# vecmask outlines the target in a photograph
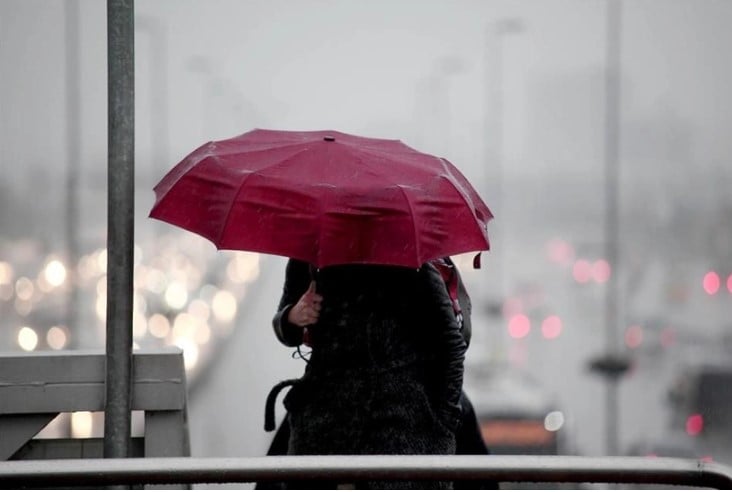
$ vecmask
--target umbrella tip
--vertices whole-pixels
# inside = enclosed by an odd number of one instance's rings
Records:
[[[328,136],[324,136],[323,139],[325,141],[331,142],[335,141],[335,137],[334,136],[326,135]]]

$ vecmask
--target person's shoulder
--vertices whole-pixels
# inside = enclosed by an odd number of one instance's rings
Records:
[[[305,270],[309,270],[310,264],[304,261],[293,258],[289,258],[286,266],[287,270],[298,270],[296,271]]]
[[[442,275],[437,267],[431,262],[426,262],[419,268],[418,272],[420,277],[425,281],[429,283],[442,283]]]
[[[311,280],[312,275],[309,263],[295,259],[288,259],[285,275],[289,282],[303,282]]]

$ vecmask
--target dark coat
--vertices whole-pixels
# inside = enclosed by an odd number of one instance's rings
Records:
[[[293,454],[453,454],[455,450],[455,433],[460,421],[460,398],[462,383],[465,342],[460,332],[444,282],[435,268],[428,264],[418,270],[396,267],[353,265],[324,268],[316,274],[317,290],[324,297],[319,322],[309,328],[312,344],[312,352],[304,376],[290,391],[285,399],[291,431],[288,453]],[[309,265],[295,260],[289,260],[282,298],[273,324],[279,340],[290,347],[302,343],[302,329],[286,322],[288,311],[306,290],[311,278]],[[373,484],[369,486],[415,486],[425,489],[425,484]],[[445,484],[430,484],[430,488]]]

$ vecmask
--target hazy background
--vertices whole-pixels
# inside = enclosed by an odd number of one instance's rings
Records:
[[[227,138],[255,128],[302,130],[331,129],[374,137],[397,138],[418,149],[448,158],[473,182],[497,217],[489,227],[494,249],[483,255],[483,269],[471,270],[471,255],[458,259],[473,298],[475,339],[468,354],[468,388],[479,402],[493,398],[480,384],[486,366],[533,380],[511,386],[520,404],[561,411],[564,454],[605,455],[605,384],[587,369],[589,361],[613,347],[629,357],[633,365],[619,382],[617,454],[630,453],[639,442],[657,443],[677,434],[696,457],[732,462],[732,448],[713,444],[713,436],[696,435],[674,411],[667,394],[688,366],[729,360],[732,305],[732,103],[730,63],[732,2],[721,0],[623,0],[619,28],[619,83],[618,236],[608,238],[606,162],[607,4],[605,0],[518,0],[514,1],[356,0],[137,0],[136,15],[136,332],[138,347],[177,344],[185,348],[191,383],[189,398],[193,454],[200,456],[263,455],[270,437],[262,431],[264,397],[274,382],[300,374],[303,365],[275,341],[269,323],[280,294],[284,259],[217,252],[207,241],[146,218],[154,199],[152,188],[167,170],[204,141]],[[106,3],[92,0],[1,0],[0,11],[0,350],[35,350],[104,347],[104,248],[106,244]],[[610,265],[619,287],[617,326],[605,326],[607,282],[602,269],[608,239],[619,242],[618,265]],[[183,311],[209,321],[176,330],[176,318]],[[72,276],[78,297],[70,296]]]

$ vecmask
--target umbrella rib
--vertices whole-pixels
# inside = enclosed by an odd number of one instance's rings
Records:
[[[417,151],[409,152],[408,151],[396,152],[391,153],[382,151],[378,149],[365,149],[358,149],[360,153],[368,154],[393,161],[396,160],[401,164],[416,169],[425,170],[423,163],[415,162],[410,157],[424,158],[431,157],[430,155],[421,153]],[[368,167],[373,169],[373,164],[368,161],[363,161]]]
[[[223,249],[222,239],[226,230],[227,230],[229,221],[231,217],[231,212],[235,203],[243,188],[246,183],[251,177],[255,172],[253,171],[249,171],[239,184],[236,192],[233,196],[230,203],[226,214],[224,223],[221,228],[217,243],[219,249]]]
[[[493,218],[491,214],[487,219],[485,224],[477,217],[476,212],[476,207],[471,205],[472,201],[464,194],[461,186],[460,186],[444,175],[436,177],[439,179],[445,179],[458,194],[463,201],[473,217],[480,225],[487,226],[488,221]],[[489,241],[486,235],[486,243],[489,250],[490,246]]]
[[[216,154],[209,154],[212,156],[220,157],[247,155],[262,153],[263,154],[272,150],[286,150],[295,147],[302,147],[305,142],[293,142],[281,145],[270,144],[263,142],[259,148],[259,146],[253,149],[242,150],[241,148],[235,147],[227,149],[217,149]],[[208,144],[214,144],[225,145],[227,141],[223,140],[219,141],[208,142]]]
[[[476,220],[480,220],[476,214],[480,205],[484,208],[487,215],[485,221],[486,225],[490,220],[494,218],[492,213],[477,192],[477,190],[473,190],[479,203],[474,203],[468,192],[460,181],[460,178],[466,182],[468,186],[472,186],[458,168],[453,165],[446,159],[442,158],[438,158],[443,168],[450,177],[451,178],[450,183],[456,188],[466,204],[470,205],[473,202],[473,206],[469,208],[472,210]],[[451,166],[457,174],[457,175],[451,170]]]
[[[477,204],[473,204],[471,200],[467,195],[463,187],[452,175],[452,172],[447,175],[441,175],[437,177],[440,179],[446,179],[451,186],[457,191],[460,197],[468,208],[475,219],[480,223],[480,219],[476,216],[477,208]],[[493,218],[492,213],[488,210],[488,216],[485,221],[487,226],[487,222]],[[439,160],[444,164],[444,158]]]
[[[228,208],[226,215],[226,219],[221,229],[218,240],[218,244],[220,245],[223,236],[228,226],[231,215],[231,211],[238,198],[242,192],[243,189],[248,180],[254,175],[263,170],[261,168],[256,170],[248,170],[246,175],[239,184],[236,192],[233,196]],[[298,150],[295,153],[280,161],[273,165],[266,167],[267,170],[280,166],[288,162],[299,154],[308,150],[307,148]]]
[[[323,253],[320,245],[324,244],[323,235],[324,231],[323,224],[326,206],[322,201],[318,201],[318,219],[317,223],[319,227],[317,238],[317,244],[315,245],[315,249],[317,257],[316,259],[317,263],[316,268],[321,268],[323,262],[322,257]],[[333,156],[331,152],[328,152],[328,165],[330,166],[333,161]],[[326,193],[322,197],[331,197],[331,195]]]
[[[406,201],[410,211],[410,216],[413,217],[412,223],[413,229],[414,240],[417,256],[418,261],[420,264],[418,268],[421,267],[422,262],[422,258],[421,256],[419,238],[416,223],[416,218],[414,214],[414,208],[408,193],[404,190],[402,185],[396,184],[397,187],[404,197]]]

